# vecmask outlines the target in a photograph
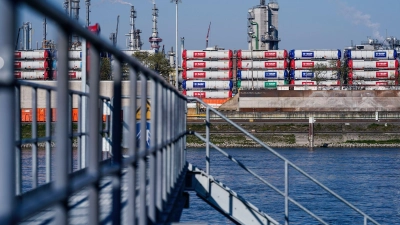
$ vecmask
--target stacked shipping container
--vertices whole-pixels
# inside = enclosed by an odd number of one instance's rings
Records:
[[[336,88],[331,86],[340,85],[340,78],[339,74],[337,70],[341,65],[340,61],[341,55],[341,50],[292,50],[288,53],[291,60],[290,65],[290,83],[293,87],[294,90],[316,90],[320,87],[325,89],[328,85],[330,89]]]
[[[399,64],[397,60],[397,50],[346,50],[346,54],[347,64],[349,68],[348,81],[348,85],[353,85],[365,87],[367,89],[384,89],[388,88],[393,85],[398,85],[399,71],[398,73]]]
[[[82,51],[80,50],[70,50],[68,53],[69,63],[68,61],[69,72],[68,70],[69,78],[69,79],[74,80],[83,78],[82,77],[82,71],[81,73],[82,67]],[[56,72],[57,66],[57,60],[54,60],[52,66],[53,69],[55,70],[53,74],[54,79],[56,79],[57,75],[57,70]]]
[[[49,79],[50,71],[50,50],[29,50],[25,51],[14,51],[15,60],[14,65],[15,70],[14,74],[17,79],[35,79],[45,80]]]
[[[232,97],[232,90],[233,86],[232,77],[232,70],[233,64],[232,60],[233,54],[231,50],[213,50],[209,51],[205,50],[183,50],[182,55],[183,60],[182,65],[183,70],[182,73],[183,83],[182,81],[183,94],[188,96],[197,97],[202,99],[213,106],[217,107]]]
[[[241,89],[276,89],[281,90],[288,89],[288,84],[289,79],[288,72],[288,64],[287,57],[288,59],[288,54],[286,50],[266,50],[260,51],[242,50],[238,50],[237,53],[237,87]]]

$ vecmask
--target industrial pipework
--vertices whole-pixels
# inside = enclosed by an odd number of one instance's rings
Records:
[[[156,50],[158,51],[160,47],[159,44],[161,41],[162,43],[162,39],[158,37],[157,19],[158,15],[158,9],[154,1],[153,2],[153,7],[152,11],[153,11],[152,15],[153,17],[152,19],[153,23],[152,30],[152,34],[150,38],[149,39],[150,45],[151,43],[151,48],[152,50]]]

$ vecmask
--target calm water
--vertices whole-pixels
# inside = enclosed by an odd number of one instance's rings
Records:
[[[386,148],[382,149],[360,148],[318,148],[311,151],[305,148],[287,148],[276,150],[302,169],[361,210],[382,224],[400,224],[400,149]],[[218,180],[222,182],[256,206],[284,225],[284,206],[283,197],[256,179],[213,149],[211,155],[211,174]],[[289,170],[290,185],[289,192],[292,197],[330,224],[363,224],[363,218],[358,214],[311,182],[305,179],[293,169]],[[238,149],[226,149],[227,152],[235,157],[282,191],[284,191],[284,163],[266,150],[255,148]],[[234,224],[227,219],[191,192],[190,197],[190,208],[183,211],[181,222],[191,223],[205,221],[209,224]],[[291,204],[289,208],[290,212],[290,224],[320,224],[311,217],[298,209],[295,205]],[[188,161],[205,170],[205,149],[188,149]]]
[[[276,149],[281,154],[338,194],[382,224],[400,224],[400,149],[342,148],[318,148],[311,151],[305,148]],[[222,182],[247,200],[282,224],[284,224],[284,206],[283,197],[278,194],[232,162],[228,160],[215,150],[211,150],[211,174],[218,180]],[[363,218],[335,198],[332,197],[316,185],[303,177],[292,168],[289,172],[290,196],[305,206],[330,224],[363,224]],[[284,190],[284,165],[282,161],[267,151],[259,148],[238,149],[226,149],[226,151],[282,191]],[[183,211],[181,222],[192,223],[205,221],[209,224],[234,224],[227,219],[191,192],[190,197],[190,208]],[[290,224],[318,224],[312,217],[301,211],[295,205],[290,205]],[[205,149],[188,149],[188,161],[193,164],[203,169],[205,168]],[[38,150],[39,170],[39,183],[43,184],[45,180],[45,150]],[[26,192],[32,187],[30,166],[23,166],[23,188]],[[23,152],[23,165],[31,165],[31,150],[26,148]],[[76,150],[74,150],[74,157],[76,160]]]

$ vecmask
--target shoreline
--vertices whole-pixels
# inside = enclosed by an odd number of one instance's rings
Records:
[[[378,144],[356,143],[327,143],[329,148],[395,148],[399,148],[400,146],[399,144]],[[216,145],[221,148],[262,148],[262,146],[258,144],[228,143],[223,143],[223,144]],[[276,143],[272,144],[266,143],[269,147],[276,148],[309,148],[309,144],[294,144]],[[206,147],[205,143],[200,144],[198,143],[192,143],[188,142],[186,146],[188,148],[204,148]],[[36,145],[40,148],[46,148],[46,143],[41,142]],[[20,148],[31,148],[33,144],[23,144]],[[72,145],[73,148],[77,148],[79,144],[75,140]],[[56,146],[55,142],[51,142],[51,148],[57,147]],[[314,148],[324,148],[319,145],[315,145]]]

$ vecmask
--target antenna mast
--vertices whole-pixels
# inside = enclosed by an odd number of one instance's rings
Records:
[[[206,48],[208,48],[209,32],[210,34],[211,21],[208,28],[208,30],[206,38]]]

